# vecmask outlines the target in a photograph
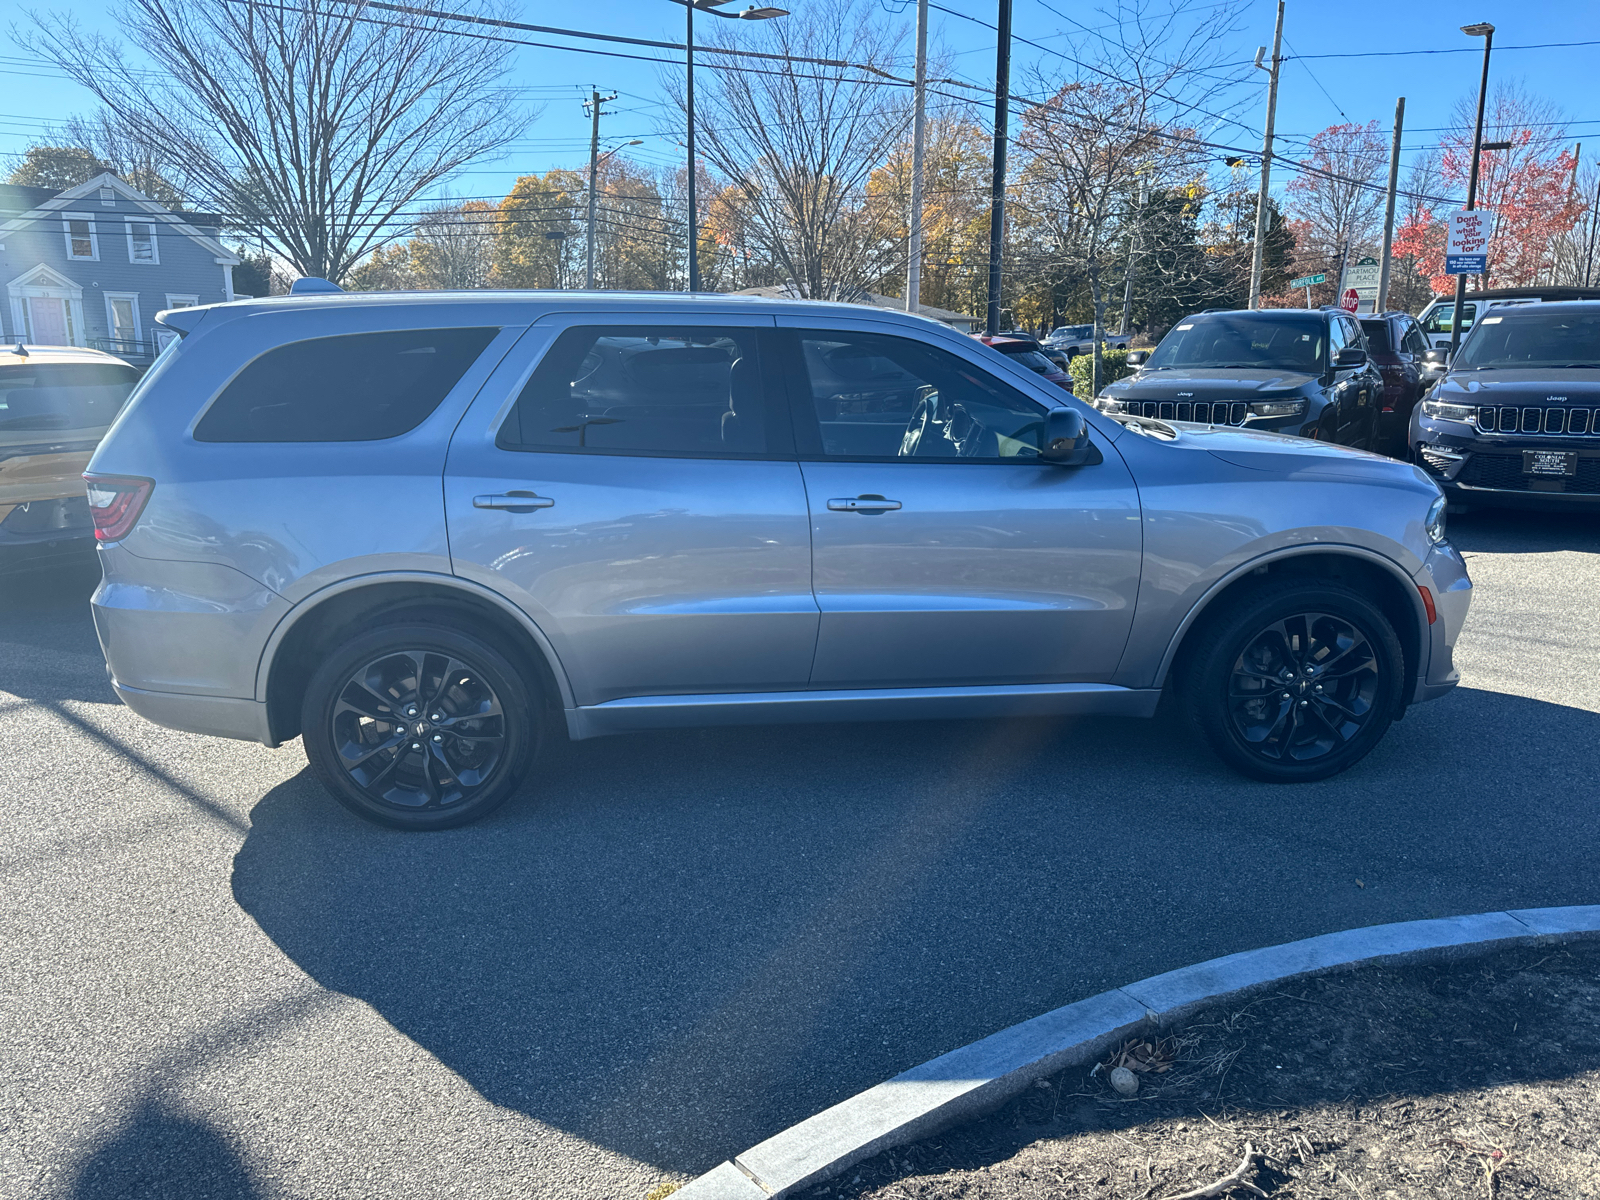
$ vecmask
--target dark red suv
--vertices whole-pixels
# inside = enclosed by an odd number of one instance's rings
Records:
[[[1034,371],[1050,381],[1070,391],[1072,387],[1071,378],[1044,350],[1040,343],[1030,335],[1018,333],[1004,333],[992,336],[984,335],[975,335],[979,341]]]
[[[1425,390],[1434,380],[1422,358],[1429,345],[1418,324],[1407,312],[1393,311],[1361,318],[1360,322],[1372,362],[1378,367],[1383,383],[1375,449],[1394,457],[1407,457],[1406,438],[1411,412]]]

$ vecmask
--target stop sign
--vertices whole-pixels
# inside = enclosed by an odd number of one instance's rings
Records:
[[[1353,313],[1358,312],[1359,302],[1359,297],[1357,291],[1353,288],[1348,288],[1343,294],[1341,301],[1341,307],[1347,311]]]

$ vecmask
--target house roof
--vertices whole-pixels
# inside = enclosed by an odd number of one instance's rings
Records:
[[[21,216],[59,194],[57,189],[11,184],[0,184],[0,219]]]
[[[55,213],[72,209],[76,202],[96,194],[106,186],[150,215],[154,223],[171,232],[187,236],[213,254],[219,263],[236,266],[241,260],[218,240],[216,227],[221,221],[213,214],[174,212],[139,192],[116,176],[107,171],[77,186],[60,191],[16,185],[0,185],[9,192],[17,192],[15,208],[21,208],[22,201],[31,201],[26,210],[13,215],[13,206],[5,203],[7,193],[0,193],[0,217],[11,217],[0,225],[0,242],[9,233]]]

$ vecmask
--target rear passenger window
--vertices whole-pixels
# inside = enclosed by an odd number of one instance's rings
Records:
[[[291,342],[260,355],[240,372],[204,414],[195,431],[196,440],[206,442],[341,442],[383,440],[408,432],[429,416],[498,333],[498,328],[461,328],[367,333]]]
[[[543,357],[519,397],[513,413],[498,437],[503,449],[609,454],[762,456],[769,450],[756,330],[739,328],[574,327],[563,332]]]

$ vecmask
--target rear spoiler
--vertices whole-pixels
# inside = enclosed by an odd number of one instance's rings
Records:
[[[162,310],[155,315],[156,323],[179,334],[180,338],[188,335],[203,321],[210,311],[210,306],[193,306],[184,308]]]

